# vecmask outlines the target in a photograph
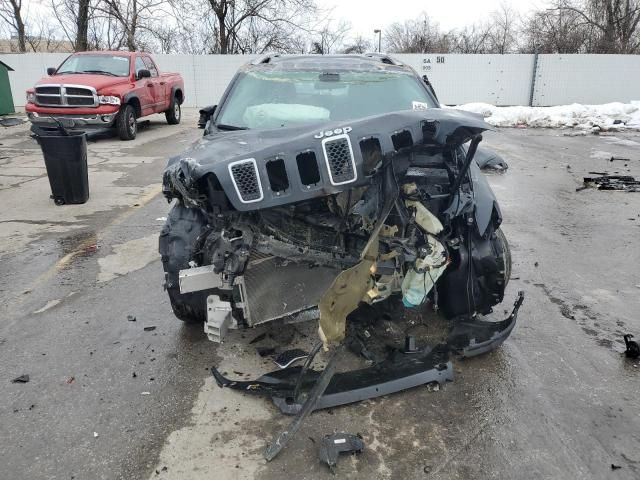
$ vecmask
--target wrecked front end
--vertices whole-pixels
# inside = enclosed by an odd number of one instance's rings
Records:
[[[187,153],[169,162],[162,188],[167,199],[177,198],[187,207],[202,211],[207,224],[198,240],[198,255],[178,274],[180,292],[208,291],[207,332],[212,340],[221,341],[229,327],[252,326],[279,319],[291,321],[320,317],[320,331],[325,343],[343,338],[345,317],[362,302],[375,303],[401,293],[405,307],[420,306],[430,298],[448,317],[486,312],[501,301],[509,272],[498,250],[505,248],[496,233],[501,221],[500,211],[489,187],[472,158],[484,130],[490,128],[481,118],[465,112],[434,109],[393,113],[337,124],[265,130],[222,132],[207,135]]]
[[[180,157],[171,160],[164,176],[163,191],[167,199],[179,198],[178,207],[195,213],[199,225],[188,223],[178,228],[195,229],[192,253],[176,275],[167,272],[167,289],[185,295],[201,292],[206,300],[205,330],[212,341],[222,342],[229,328],[250,327],[277,320],[285,322],[319,320],[319,335],[325,347],[345,340],[347,317],[362,305],[396,301],[399,310],[420,307],[428,302],[453,322],[448,342],[438,347],[424,346],[373,360],[370,369],[334,377],[319,405],[331,406],[392,392],[422,383],[449,380],[452,373],[447,352],[454,350],[469,357],[498,347],[513,329],[522,297],[518,298],[512,314],[502,322],[485,322],[480,319],[502,301],[511,266],[508,244],[500,229],[501,215],[495,197],[474,159],[482,132],[490,128],[480,117],[461,111],[435,109],[424,111],[405,111],[344,122],[269,130],[250,130],[210,133]],[[312,385],[317,372],[297,372],[296,367],[249,382],[234,382],[213,371],[219,385],[271,395],[283,411],[293,414],[300,396],[291,393]],[[358,338],[356,326],[346,343],[367,349]],[[170,248],[161,249],[162,254],[166,267]],[[177,225],[165,225],[164,236]],[[171,300],[175,311],[182,309]]]

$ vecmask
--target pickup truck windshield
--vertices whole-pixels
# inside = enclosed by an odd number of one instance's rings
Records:
[[[56,74],[82,73],[91,74],[98,74],[121,77],[127,77],[130,71],[129,64],[129,58],[125,56],[111,55],[90,55],[85,54],[81,55],[74,55],[66,59],[56,72]]]
[[[404,73],[388,72],[350,72],[322,73],[310,71],[288,71],[266,72],[251,71],[242,74],[235,83],[216,120],[217,124],[235,128],[275,128],[331,120],[345,120],[404,110],[438,107],[415,76]]]

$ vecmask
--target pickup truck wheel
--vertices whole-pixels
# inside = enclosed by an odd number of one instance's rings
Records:
[[[207,220],[204,214],[197,208],[186,208],[178,202],[169,213],[168,217],[159,237],[159,250],[165,274],[165,285],[173,311],[176,317],[186,323],[200,323],[206,321],[207,296],[211,293],[207,291],[201,291],[184,294],[180,293],[179,282],[179,270],[189,268],[189,263],[194,260],[200,249],[198,242],[199,238],[205,230],[207,225]]]
[[[172,100],[170,108],[165,112],[165,114],[168,124],[173,125],[179,124],[181,119],[181,106],[178,99],[175,95]]]
[[[135,139],[137,134],[137,126],[135,110],[132,105],[127,104],[122,107],[116,121],[116,126],[118,133],[120,139],[126,141]]]

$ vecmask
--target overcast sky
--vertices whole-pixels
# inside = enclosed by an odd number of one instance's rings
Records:
[[[488,16],[491,11],[498,9],[502,2],[509,4],[517,11],[525,13],[536,5],[544,4],[543,0],[525,1],[519,0],[355,0],[317,0],[318,4],[326,8],[334,7],[332,18],[349,20],[353,27],[353,36],[360,35],[368,39],[373,39],[373,29],[384,27],[391,23],[417,17],[421,12],[425,12],[432,18],[438,22],[443,30],[461,27],[481,20]]]

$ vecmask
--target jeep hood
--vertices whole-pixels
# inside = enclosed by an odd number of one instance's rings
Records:
[[[377,158],[392,156],[398,151],[420,145],[425,145],[439,149],[452,149],[465,143],[475,135],[491,128],[478,114],[455,110],[432,109],[420,111],[403,111],[344,121],[332,121],[288,128],[216,132],[205,136],[184,153],[169,160],[163,183],[163,190],[168,199],[181,195],[186,203],[196,204],[197,192],[196,183],[205,176],[213,175],[234,208],[240,211],[262,209],[342,192],[354,187],[367,184],[376,170],[375,162],[364,155],[363,141],[372,140],[377,141]],[[266,166],[273,161],[280,161],[285,174],[287,187],[277,192],[270,187],[270,173]],[[317,182],[301,181],[302,157],[305,161],[316,162]]]

